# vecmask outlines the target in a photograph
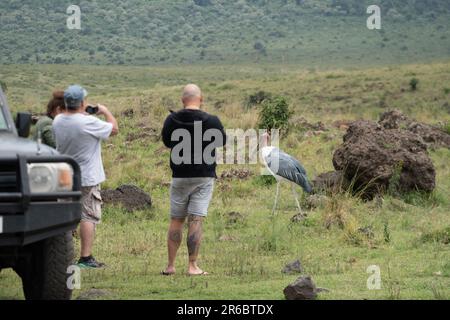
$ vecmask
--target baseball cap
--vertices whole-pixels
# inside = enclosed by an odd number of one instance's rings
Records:
[[[72,85],[67,88],[64,93],[64,100],[67,108],[78,108],[88,95],[88,92],[82,87],[78,85]]]

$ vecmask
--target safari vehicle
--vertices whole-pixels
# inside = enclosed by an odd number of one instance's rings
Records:
[[[73,245],[72,232],[79,223],[81,216],[81,179],[79,165],[71,158],[59,155],[58,151],[27,139],[31,125],[31,114],[19,113],[14,124],[4,93],[0,90],[0,270],[12,267],[22,280],[24,294],[26,299],[37,300],[65,300],[71,298],[72,293],[68,285],[68,268],[73,262]]]

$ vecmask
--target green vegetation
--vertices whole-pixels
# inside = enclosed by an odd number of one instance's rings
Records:
[[[411,78],[410,85],[411,91],[416,91],[417,89],[418,83],[419,85],[419,80],[415,78],[413,78],[412,80]]]
[[[273,98],[267,99],[262,102],[262,104],[259,116],[259,129],[265,129],[270,130],[277,129],[283,131],[287,131],[291,114],[286,98],[279,96]]]
[[[68,2],[61,0],[2,0],[0,4],[1,36],[0,63],[78,64],[153,65],[157,64],[226,63],[236,64],[272,62],[281,63],[296,63],[306,66],[314,65],[329,66],[360,66],[428,61],[445,58],[449,53],[450,3],[446,0],[409,0],[407,4],[400,0],[210,0],[144,0],[78,1],[81,11],[81,30],[69,30],[66,26]],[[380,5],[382,14],[382,30],[367,30],[367,7],[374,4]]]
[[[152,195],[154,206],[152,210],[133,213],[127,213],[119,207],[106,207],[104,213],[105,221],[99,228],[95,254],[109,265],[106,270],[82,272],[82,291],[75,291],[75,297],[89,295],[98,299],[283,299],[282,289],[297,276],[280,273],[285,264],[298,258],[317,284],[331,290],[319,296],[323,299],[450,299],[450,250],[448,242],[448,228],[450,224],[450,149],[440,149],[429,151],[437,171],[437,188],[431,196],[414,193],[403,197],[394,194],[366,203],[349,195],[334,195],[318,208],[310,210],[305,220],[292,223],[292,217],[298,213],[288,185],[284,185],[278,215],[272,220],[271,213],[275,188],[272,178],[261,178],[258,166],[241,166],[252,173],[248,179],[219,180],[205,227],[205,238],[201,253],[201,266],[212,275],[202,278],[190,278],[185,275],[187,249],[183,246],[178,261],[178,275],[172,278],[161,277],[159,273],[166,264],[166,234],[169,204],[168,197],[170,180],[169,155],[158,135],[169,108],[177,108],[182,87],[188,82],[199,82],[205,94],[205,110],[219,115],[227,128],[257,128],[260,105],[247,109],[248,97],[260,91],[269,92],[287,97],[292,113],[290,124],[295,124],[301,116],[311,123],[322,121],[329,131],[311,137],[293,125],[281,141],[281,148],[302,161],[311,177],[332,169],[332,155],[345,133],[333,124],[338,120],[375,119],[388,108],[380,104],[381,98],[389,108],[397,108],[419,121],[434,124],[450,122],[450,114],[445,105],[449,99],[442,92],[450,81],[450,62],[352,70],[337,69],[325,71],[309,70],[293,65],[204,66],[138,67],[67,66],[53,65],[7,65],[0,68],[0,77],[9,87],[8,98],[13,110],[42,112],[53,90],[75,82],[85,85],[90,93],[90,103],[103,102],[120,118],[121,134],[104,144],[104,158],[108,180],[103,188],[114,188],[122,184],[136,184]],[[0,274],[0,298],[22,299],[19,279],[11,270],[3,270]],[[370,291],[366,286],[369,265],[380,265],[383,289]],[[408,84],[412,76],[420,76],[422,89],[411,95]],[[242,219],[234,223],[229,223],[228,214],[233,211],[241,213]],[[237,166],[219,166],[219,175]],[[123,111],[134,109],[134,116]],[[102,292],[93,296],[93,288]]]

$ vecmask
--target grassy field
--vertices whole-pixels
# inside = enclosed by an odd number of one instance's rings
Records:
[[[284,299],[282,289],[297,277],[280,273],[286,263],[300,258],[306,273],[311,275],[319,287],[327,288],[331,292],[321,294],[319,299],[450,299],[450,247],[444,236],[450,232],[450,149],[430,150],[438,175],[437,188],[431,196],[411,195],[400,198],[386,196],[382,201],[364,202],[347,195],[336,195],[308,213],[308,218],[300,223],[292,223],[291,219],[297,212],[288,186],[284,186],[281,206],[275,220],[271,215],[275,186],[262,183],[257,166],[232,167],[239,170],[248,170],[253,174],[245,179],[218,180],[209,218],[205,221],[205,236],[201,254],[201,266],[212,275],[195,279],[185,276],[188,250],[183,246],[178,259],[178,275],[170,278],[158,276],[166,262],[166,231],[168,220],[169,154],[158,137],[169,108],[178,108],[181,87],[188,82],[195,82],[202,86],[206,98],[205,109],[219,115],[227,128],[255,128],[258,120],[258,108],[246,109],[246,98],[260,90],[287,96],[293,113],[290,134],[281,140],[282,148],[302,161],[311,177],[332,169],[332,153],[342,141],[343,132],[332,125],[336,120],[377,119],[380,113],[396,107],[417,120],[440,125],[450,124],[450,62],[364,69],[308,70],[292,65],[243,66],[159,67],[20,66],[0,66],[0,78],[7,84],[9,102],[13,110],[42,111],[52,90],[76,82],[85,85],[90,92],[90,101],[108,104],[120,120],[121,134],[104,144],[104,159],[108,179],[103,188],[114,188],[122,184],[136,184],[151,194],[155,206],[149,211],[127,213],[119,207],[104,207],[104,223],[99,227],[95,251],[96,256],[108,264],[108,268],[98,271],[82,271],[82,290],[75,292],[74,297],[103,299]],[[0,299],[23,299],[19,278],[11,271],[5,270],[0,273]],[[329,130],[316,136],[309,136],[297,125],[301,116],[312,122],[323,121]],[[368,290],[366,284],[369,275],[366,271],[373,264],[381,268],[382,290]],[[372,226],[374,238],[365,238],[357,229]],[[412,78],[420,79],[418,91],[410,92],[409,83]],[[230,223],[229,212],[239,212],[243,217],[236,223]],[[123,111],[134,109],[134,117],[125,117]],[[228,166],[220,166],[219,174],[232,168]],[[342,226],[332,222],[339,219],[344,222]]]

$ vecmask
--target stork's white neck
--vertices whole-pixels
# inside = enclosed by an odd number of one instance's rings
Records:
[[[268,158],[268,157],[272,152],[275,148],[276,147],[270,146],[265,146],[267,147],[263,147],[261,151],[262,157],[264,160]]]

